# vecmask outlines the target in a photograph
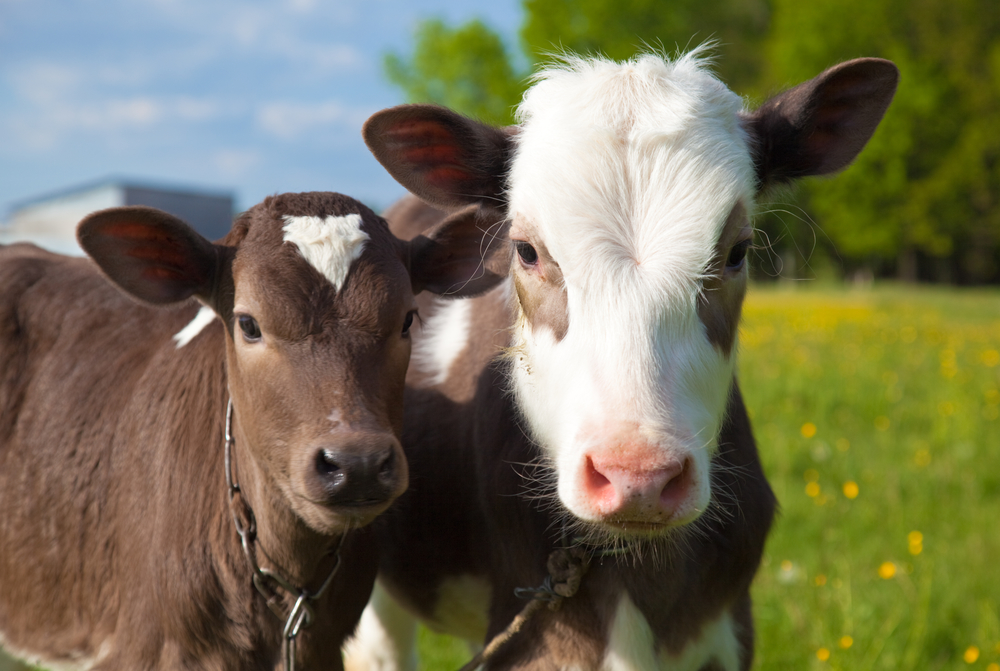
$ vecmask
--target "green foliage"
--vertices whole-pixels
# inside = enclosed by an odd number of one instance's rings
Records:
[[[504,125],[513,123],[513,109],[523,93],[526,83],[524,77],[516,72],[501,38],[481,21],[474,20],[456,28],[449,28],[441,20],[433,19],[422,22],[417,29],[415,50],[408,60],[394,53],[385,57],[385,70],[390,81],[402,88],[410,102],[431,102],[446,106],[487,122]]]
[[[854,165],[835,179],[814,182],[806,186],[807,205],[840,253],[848,257],[894,257],[912,250],[930,257],[953,257],[961,281],[1000,280],[992,255],[1000,244],[1000,136],[995,130],[1000,122],[1000,21],[994,0],[877,0],[818,0],[804,4],[795,0],[776,0],[767,53],[767,82],[775,88],[803,80],[834,63],[859,56],[880,56],[894,61],[901,70],[901,85],[881,127]]]
[[[520,35],[526,49],[535,62],[546,60],[550,55],[564,50],[584,54],[600,54],[616,60],[624,60],[651,48],[686,50],[708,40],[716,41],[717,66],[722,77],[737,88],[747,85],[755,79],[762,64],[761,44],[766,33],[769,14],[768,0],[673,0],[669,3],[662,0],[524,0],[526,19]]]
[[[994,0],[670,0],[526,0],[520,45],[533,66],[564,50],[623,59],[648,48],[685,49],[715,39],[718,73],[733,89],[759,101],[767,94],[798,83],[840,61],[861,56],[881,56],[895,61],[903,74],[900,88],[884,122],[855,164],[835,179],[810,181],[798,193],[798,203],[779,205],[786,213],[761,218],[760,227],[786,261],[813,246],[814,235],[828,256],[842,261],[848,269],[859,266],[906,276],[966,282],[1000,282],[1000,131],[1000,14]],[[478,20],[453,28],[433,19],[420,25],[412,55],[386,57],[386,72],[411,101],[433,101],[493,122],[508,123],[527,81],[498,35]]]

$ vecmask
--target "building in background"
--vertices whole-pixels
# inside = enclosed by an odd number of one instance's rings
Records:
[[[105,208],[129,205],[146,205],[166,211],[187,222],[209,240],[215,240],[224,236],[230,229],[233,217],[233,198],[232,194],[195,190],[167,188],[123,180],[107,180],[24,201],[13,206],[5,225],[0,225],[0,243],[28,241],[55,252],[77,255],[83,255],[75,239],[76,225],[89,213]]]

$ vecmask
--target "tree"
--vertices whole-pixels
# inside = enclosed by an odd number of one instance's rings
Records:
[[[506,125],[513,122],[513,108],[520,99],[526,85],[525,73],[516,72],[501,37],[480,21],[474,20],[453,29],[436,19],[421,22],[417,30],[415,48],[409,59],[391,53],[385,57],[385,70],[390,81],[401,87],[411,102],[431,102],[443,105],[490,123]]]
[[[838,61],[859,56],[880,56],[894,60],[901,70],[901,85],[882,125],[855,164],[835,179],[805,185],[806,204],[844,258],[876,264],[887,258],[899,274],[912,280],[919,276],[968,282],[1000,279],[1000,202],[1000,134],[996,130],[1000,117],[1000,20],[993,0],[815,0],[806,4],[795,0],[774,0],[773,26],[767,43],[768,81],[775,85],[799,81]]]

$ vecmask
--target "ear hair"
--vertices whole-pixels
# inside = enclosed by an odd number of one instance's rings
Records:
[[[425,290],[449,297],[467,297],[481,294],[497,285],[508,272],[510,261],[510,249],[506,235],[506,222],[497,210],[472,205],[453,214],[410,242],[410,270],[415,294]]]
[[[754,156],[761,190],[805,176],[830,174],[846,167],[860,152],[872,135],[883,117],[894,95],[899,77],[898,69],[890,61],[874,58],[863,58],[842,63],[825,71],[818,76],[772,98],[744,119],[755,146]]]
[[[403,105],[378,112],[366,121],[362,136],[375,157],[397,181],[426,202],[452,210],[458,207],[477,203],[497,206],[505,202],[505,182],[513,147],[512,137],[516,129],[500,129],[469,119],[443,107],[431,105]]]

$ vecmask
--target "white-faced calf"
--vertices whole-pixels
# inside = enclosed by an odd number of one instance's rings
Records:
[[[364,134],[373,152],[394,177],[415,194],[453,215],[408,200],[386,215],[396,232],[419,230],[438,219],[437,232],[477,219],[484,233],[484,268],[507,264],[507,279],[482,298],[424,302],[408,384],[403,443],[412,467],[411,488],[377,524],[383,543],[380,582],[348,656],[360,667],[411,667],[412,616],[481,644],[508,628],[533,592],[548,576],[547,560],[556,548],[572,548],[590,564],[577,593],[555,610],[541,609],[484,660],[489,669],[748,669],[754,652],[749,587],[760,560],[775,504],[761,467],[735,375],[738,323],[746,287],[755,199],[763,189],[804,176],[832,173],[846,166],[865,145],[890,103],[899,74],[890,62],[871,58],[843,63],[749,111],[694,54],[670,61],[649,54],[625,63],[573,58],[538,75],[520,107],[518,127],[493,129],[438,107],[404,106],[380,112],[368,121]]]
[[[96,212],[80,224],[78,240],[94,261],[57,256],[27,244],[0,247],[0,606],[0,644],[44,666],[96,669],[272,669],[282,665],[283,627],[289,618],[302,632],[284,647],[305,668],[341,668],[340,643],[354,629],[376,576],[372,538],[365,526],[407,487],[407,465],[399,440],[416,291],[463,286],[479,263],[479,237],[400,242],[371,210],[340,194],[312,193],[272,196],[239,217],[228,236],[214,245],[178,219],[151,208],[129,207]]]

